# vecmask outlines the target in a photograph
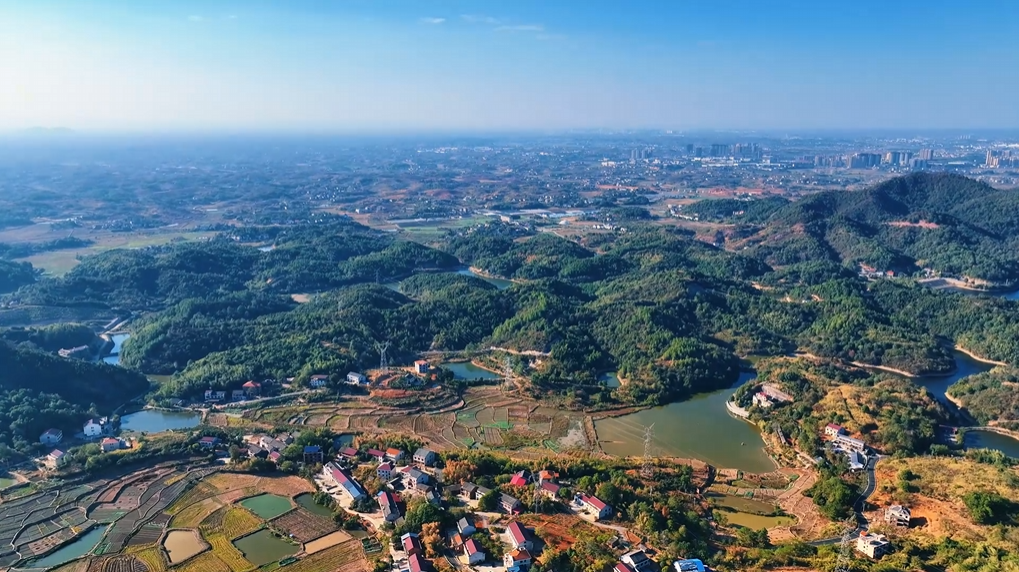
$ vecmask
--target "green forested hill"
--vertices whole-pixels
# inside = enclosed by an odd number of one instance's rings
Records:
[[[38,273],[29,262],[15,262],[8,260],[0,259],[0,293],[10,292],[16,290],[22,286],[33,283],[37,280]]]
[[[0,413],[0,456],[11,454],[5,447],[25,451],[37,440],[40,434],[52,426],[72,433],[77,432],[89,414],[106,412],[141,394],[148,386],[147,380],[138,373],[106,364],[60,358],[51,354],[15,346],[6,342],[0,342]]]
[[[740,230],[731,233],[730,248],[741,249],[772,264],[781,266],[803,262],[827,260],[850,265],[864,264],[881,269],[912,273],[922,268],[930,268],[948,275],[973,277],[996,282],[1015,282],[1019,276],[1019,193],[997,189],[958,175],[918,173],[893,179],[862,191],[831,191],[819,193],[781,206],[774,198],[758,201],[703,201],[690,206],[689,211],[711,220],[722,220],[740,225]]]

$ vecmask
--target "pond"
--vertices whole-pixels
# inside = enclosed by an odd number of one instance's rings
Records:
[[[654,425],[653,451],[655,455],[700,459],[719,468],[732,468],[755,473],[769,472],[776,466],[763,450],[763,441],[756,426],[731,416],[725,408],[725,403],[731,396],[735,388],[754,378],[755,373],[742,373],[733,388],[695,396],[688,400],[619,417],[595,421],[595,428],[603,450],[610,455],[623,456],[638,456],[643,454],[644,426]]]
[[[617,372],[607,372],[599,375],[599,382],[606,387],[611,388],[617,388],[621,386],[621,384],[618,377]]]
[[[315,502],[313,493],[303,493],[294,498],[295,502],[305,509],[314,514],[331,517],[333,513],[332,510]]]
[[[47,568],[56,567],[87,554],[99,543],[106,531],[105,527],[94,527],[88,532],[46,556],[38,559],[32,562],[28,565],[32,568]]]
[[[0,475],[0,490],[6,489],[6,488],[14,485],[18,483],[18,481],[8,475]]]
[[[127,340],[130,336],[127,334],[117,334],[110,337],[114,344],[109,355],[102,358],[103,362],[114,365],[119,365],[119,355],[123,342]]]
[[[451,371],[456,379],[466,379],[473,380],[477,379],[490,380],[501,379],[501,375],[483,368],[477,366],[470,362],[456,362],[452,363],[443,363],[442,367]]]
[[[727,522],[734,525],[755,529],[769,528],[791,524],[795,522],[794,517],[773,515],[778,509],[774,504],[756,499],[739,496],[710,492],[705,495],[713,505],[719,508],[716,513],[723,515]]]
[[[253,497],[251,497],[240,502],[241,506],[246,508],[258,516],[266,520],[272,519],[292,509],[292,504],[288,498],[271,494],[263,494]]]
[[[199,536],[197,531],[191,530],[171,530],[167,534],[163,541],[162,546],[166,552],[170,563],[175,564],[182,562],[204,551],[208,547],[205,543]]]
[[[474,277],[494,285],[497,289],[501,290],[506,289],[515,284],[510,280],[482,276],[475,273],[469,269],[462,269],[457,271],[457,274]]]
[[[246,559],[256,566],[262,566],[279,560],[297,553],[301,547],[292,544],[274,535],[267,528],[233,541],[234,546],[241,551]]]
[[[125,415],[121,419],[121,427],[122,431],[153,433],[177,429],[183,429],[195,427],[200,424],[201,418],[199,413],[183,411],[170,411],[150,409],[140,411]]]

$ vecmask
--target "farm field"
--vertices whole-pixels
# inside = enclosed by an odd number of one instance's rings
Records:
[[[240,501],[262,495],[283,495],[293,503],[293,497],[314,491],[314,486],[297,476],[269,477],[227,472],[215,467],[164,464],[112,479],[101,479],[85,484],[40,492],[0,504],[0,539],[6,547],[0,555],[0,569],[31,566],[30,559],[43,556],[59,558],[63,546],[91,529],[95,538],[102,538],[94,549],[79,558],[80,551],[55,564],[60,572],[250,572],[257,568],[232,544],[238,539],[263,530],[298,543],[294,561],[286,568],[316,572],[368,570],[368,564],[360,543],[338,529],[332,519],[296,507],[269,521],[241,506]],[[172,560],[166,548],[173,546],[177,549]],[[265,566],[276,566],[275,560]]]

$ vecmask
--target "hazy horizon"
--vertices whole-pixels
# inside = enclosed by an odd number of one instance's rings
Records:
[[[768,132],[983,131],[1019,129],[1018,80],[1019,40],[1012,24],[1019,16],[1019,4],[996,1],[975,6],[944,1],[900,5],[868,0],[850,5],[794,1],[762,10],[756,2],[585,3],[436,1],[247,3],[186,1],[162,4],[58,0],[34,4],[0,0],[0,62],[0,133],[39,127],[101,133],[283,133],[350,135],[444,133],[455,134],[647,130]]]

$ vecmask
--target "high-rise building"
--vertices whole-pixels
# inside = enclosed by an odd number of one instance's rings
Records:
[[[923,149],[919,151],[918,158],[924,161],[929,161],[933,159],[933,149]]]
[[[984,166],[988,168],[997,168],[999,165],[999,159],[992,150],[988,150],[986,154],[985,164]]]
[[[687,144],[686,147],[686,152],[688,155],[693,153],[694,149],[694,145],[692,144]]]

